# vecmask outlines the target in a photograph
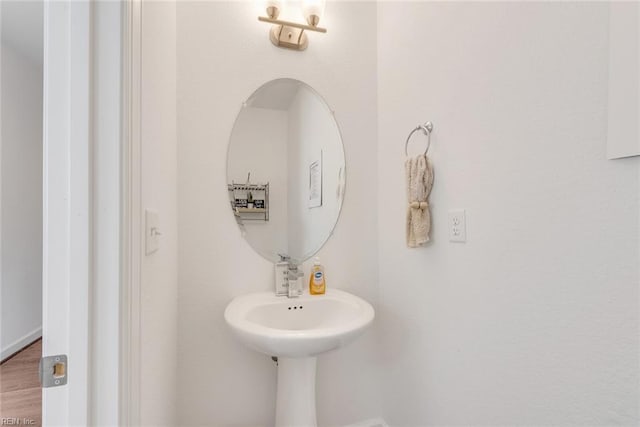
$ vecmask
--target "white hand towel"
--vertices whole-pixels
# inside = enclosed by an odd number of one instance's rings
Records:
[[[414,158],[407,159],[405,163],[405,173],[407,188],[407,195],[408,203],[406,221],[406,236],[407,246],[412,248],[421,246],[429,242],[429,236],[431,221],[428,201],[428,197],[432,189],[434,176],[432,164],[426,155],[420,155]]]

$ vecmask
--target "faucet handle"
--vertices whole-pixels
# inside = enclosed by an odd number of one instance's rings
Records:
[[[280,262],[289,262],[291,258],[288,255],[284,254],[278,253],[278,255],[280,258]]]

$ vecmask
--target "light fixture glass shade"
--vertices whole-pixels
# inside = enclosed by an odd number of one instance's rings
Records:
[[[313,26],[317,26],[323,14],[325,6],[326,0],[302,0],[302,11],[305,18],[308,24]]]
[[[264,9],[268,17],[273,19],[277,19],[279,15],[283,8],[283,0],[264,0]]]

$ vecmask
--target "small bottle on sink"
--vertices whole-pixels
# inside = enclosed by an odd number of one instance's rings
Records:
[[[319,257],[315,257],[313,266],[311,270],[309,282],[309,291],[310,295],[320,295],[325,294],[326,289],[326,285],[324,271],[324,267],[320,263]]]

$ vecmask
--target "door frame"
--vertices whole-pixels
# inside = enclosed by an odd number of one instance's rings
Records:
[[[69,354],[68,375],[70,379],[68,385],[42,389],[42,416],[44,425],[88,425],[90,346],[90,330],[89,315],[91,294],[92,272],[91,221],[92,217],[91,196],[92,175],[91,76],[92,5],[87,2],[44,2],[43,120],[43,355]]]
[[[140,424],[140,279],[142,252],[140,138],[141,0],[123,0],[119,2],[79,2],[72,0],[61,0],[44,4],[43,169],[43,355],[68,354],[68,385],[43,389],[43,426],[71,426],[104,425],[136,426]]]
[[[141,322],[141,269],[143,253],[143,232],[141,198],[141,64],[142,50],[141,46],[142,8],[142,0],[124,0],[122,12],[122,87],[121,188],[121,254],[120,343],[120,411],[119,418],[121,426],[136,426],[140,424]]]

